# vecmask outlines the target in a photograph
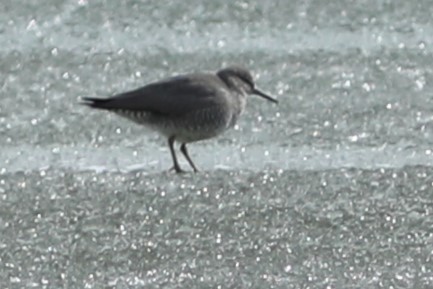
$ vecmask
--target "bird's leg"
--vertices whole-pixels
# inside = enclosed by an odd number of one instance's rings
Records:
[[[188,153],[186,146],[185,142],[184,144],[183,142],[180,147],[180,149],[183,154],[192,168],[193,168],[194,172],[198,172],[198,170],[194,164]]]
[[[168,140],[168,142],[174,165],[173,166],[170,170],[175,170],[176,173],[181,173],[185,172],[180,167],[177,160],[174,148],[175,136],[171,136]]]

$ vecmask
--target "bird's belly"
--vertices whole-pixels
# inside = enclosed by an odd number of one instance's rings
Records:
[[[178,141],[187,143],[212,138],[222,133],[230,127],[231,117],[230,113],[222,108],[215,107],[217,108],[210,108],[198,110],[185,115],[174,118],[172,122],[169,122],[167,127],[162,126],[157,129],[163,133],[168,137],[174,135]]]
[[[157,131],[167,137],[175,136],[177,141],[187,143],[212,138],[222,133],[229,128],[234,125],[236,117],[226,110],[216,107],[218,108],[208,108],[199,110],[180,116],[169,116],[151,113],[150,112],[130,111],[115,111],[116,114],[131,120],[137,123],[151,128]]]

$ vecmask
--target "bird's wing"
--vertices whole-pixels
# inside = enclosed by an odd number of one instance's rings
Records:
[[[224,101],[224,98],[216,97],[218,93],[222,93],[221,89],[221,84],[216,76],[210,75],[191,75],[187,76],[181,76],[172,78],[159,82],[153,83],[138,89],[124,93],[119,94],[107,99],[89,98],[83,98],[85,104],[95,108],[108,109],[118,109],[144,111],[167,115],[181,115],[196,110],[203,109],[217,105]]]

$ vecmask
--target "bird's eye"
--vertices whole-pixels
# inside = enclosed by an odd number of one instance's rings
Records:
[[[254,84],[252,80],[246,77],[242,76],[240,76],[240,79],[247,84],[252,88],[254,88]]]

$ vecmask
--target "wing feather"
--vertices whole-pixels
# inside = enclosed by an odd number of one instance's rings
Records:
[[[135,90],[119,94],[107,99],[89,98],[83,98],[85,104],[92,107],[104,109],[117,109],[137,111],[144,111],[167,115],[181,115],[196,110],[205,109],[220,104],[226,99],[219,94],[224,93],[224,85],[216,75],[210,74],[195,74],[170,78],[162,81],[153,83]]]

